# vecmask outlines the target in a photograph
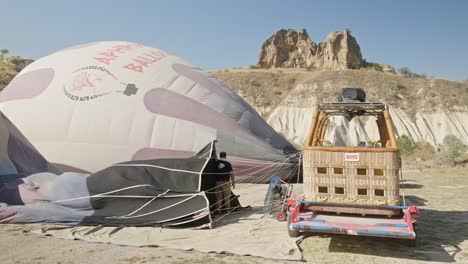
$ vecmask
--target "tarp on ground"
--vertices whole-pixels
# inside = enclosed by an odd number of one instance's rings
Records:
[[[77,239],[90,242],[142,247],[148,246],[187,250],[195,250],[203,252],[230,253],[240,255],[250,255],[273,259],[294,260],[302,260],[302,254],[297,244],[298,239],[288,237],[287,224],[268,217],[264,217],[262,210],[263,201],[268,185],[248,184],[239,184],[236,189],[236,193],[240,195],[240,203],[254,206],[251,210],[214,219],[214,229],[179,229],[144,227],[107,227],[101,226],[87,227],[43,226],[31,229],[33,234],[45,235],[63,239]]]

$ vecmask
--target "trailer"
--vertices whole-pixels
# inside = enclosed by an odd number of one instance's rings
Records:
[[[364,209],[370,209],[390,211],[395,211],[399,213],[389,216],[363,214],[362,215],[336,212],[332,213],[323,211],[323,208],[332,206],[330,204],[308,201],[300,197],[289,198],[287,204],[287,218],[288,234],[292,237],[297,237],[303,233],[328,233],[349,235],[372,236],[405,239],[415,242],[416,238],[416,224],[419,212],[417,207],[412,205],[390,206],[376,206],[370,207],[368,206]],[[333,206],[339,207],[342,210],[350,206],[343,204],[334,204]],[[357,207],[353,206],[353,209]]]
[[[394,127],[388,106],[379,102],[366,102],[364,90],[358,88],[343,88],[339,98],[339,102],[323,103],[318,104],[313,116],[307,140],[302,153],[303,177],[303,195],[288,198],[284,211],[287,215],[288,232],[291,237],[296,237],[305,232],[324,233],[398,238],[416,242],[416,224],[418,217],[418,208],[410,204],[400,192],[400,183],[402,179],[401,158],[396,139]],[[349,128],[352,123],[362,131],[372,126],[374,131],[378,131],[379,138],[370,138],[368,133],[354,134]],[[343,137],[351,136],[351,140]],[[336,133],[340,129],[341,134]]]

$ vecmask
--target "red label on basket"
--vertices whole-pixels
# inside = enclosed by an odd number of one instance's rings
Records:
[[[359,153],[345,153],[345,161],[359,161]]]

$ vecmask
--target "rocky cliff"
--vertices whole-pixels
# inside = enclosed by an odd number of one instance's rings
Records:
[[[441,144],[443,139],[446,135],[453,134],[468,144],[468,83],[463,83],[431,78],[407,78],[388,73],[370,70],[321,70],[309,71],[301,69],[236,69],[232,70],[212,73],[241,95],[247,101],[255,107],[273,128],[283,134],[286,138],[299,147],[303,146],[310,124],[313,110],[318,102],[325,102],[336,101],[341,87],[363,87],[367,94],[368,101],[378,101],[388,103],[398,135],[406,134],[416,142],[428,142],[434,145]],[[374,120],[366,119],[348,121],[340,119],[335,121],[330,129],[335,140],[345,137],[348,144],[355,144],[360,141],[374,140],[378,138],[378,133]]]
[[[280,67],[337,70],[358,68],[364,65],[359,45],[356,40],[351,34],[349,30],[332,32],[327,38],[318,44],[312,41],[305,29],[303,29],[298,32],[291,29],[281,29],[274,34],[264,42],[261,48],[258,62],[258,66],[262,68],[276,68]]]

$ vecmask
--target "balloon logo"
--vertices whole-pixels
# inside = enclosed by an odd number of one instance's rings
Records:
[[[127,96],[135,95],[137,93],[138,89],[135,84],[121,82],[118,78],[107,69],[100,66],[88,66],[79,69],[73,72],[72,75],[71,81],[64,86],[64,94],[70,99],[76,101],[86,101],[95,99],[113,93],[122,93]]]

